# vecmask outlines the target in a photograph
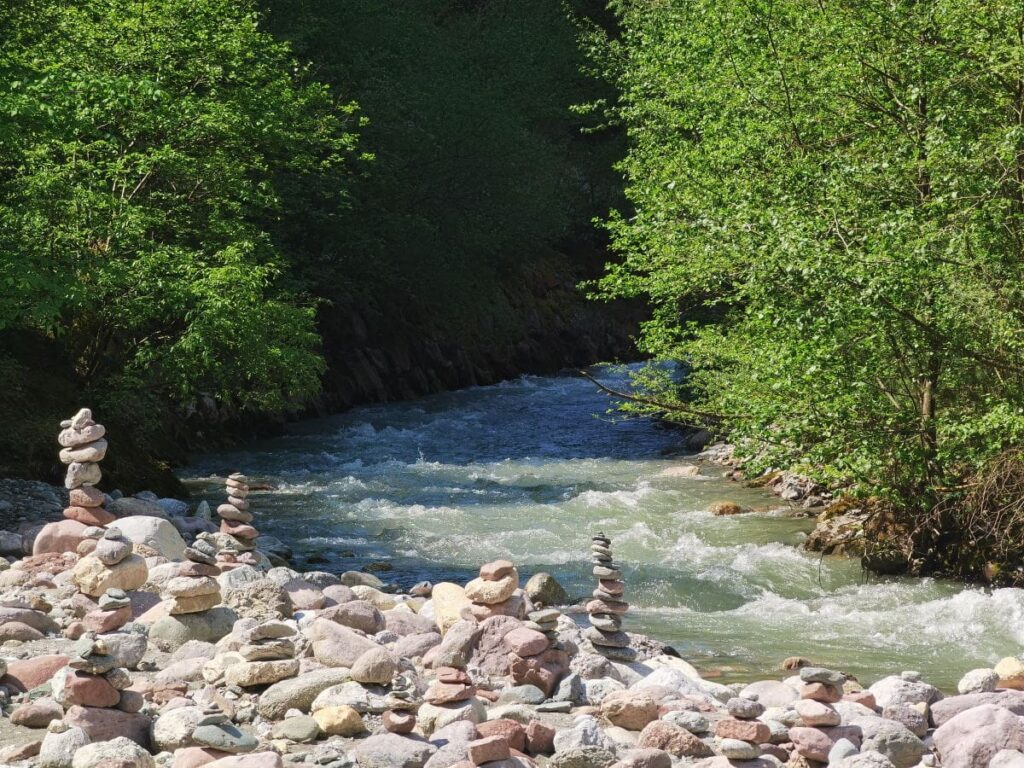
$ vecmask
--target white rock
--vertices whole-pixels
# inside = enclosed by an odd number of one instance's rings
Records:
[[[999,681],[999,675],[993,669],[985,668],[978,668],[967,672],[961,679],[958,684],[958,692],[961,694],[991,692],[995,690]]]
[[[185,542],[175,527],[168,521],[158,517],[142,516],[128,516],[120,519],[111,524],[108,528],[115,528],[121,531],[126,538],[134,544],[141,544],[150,547],[169,559],[176,560],[184,559]]]
[[[112,740],[85,745],[76,752],[72,761],[72,768],[91,768],[107,761],[114,761],[131,765],[135,768],[155,768],[156,764],[152,756],[140,746],[133,741],[125,737],[117,737]]]

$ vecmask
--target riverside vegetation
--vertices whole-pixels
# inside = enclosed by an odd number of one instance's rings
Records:
[[[621,194],[611,169],[620,139],[580,133],[590,119],[570,112],[571,105],[608,87],[582,73],[575,27],[558,4],[530,0],[513,6],[432,0],[422,3],[189,0],[66,3],[30,0],[0,7],[0,414],[14,426],[0,437],[0,471],[55,479],[48,424],[81,401],[91,402],[122,442],[108,473],[123,488],[175,487],[167,464],[182,461],[186,449],[300,410],[336,410],[360,402],[392,399],[613,357],[629,350],[630,317],[587,306],[574,287],[581,277],[598,274],[605,257],[602,238],[589,222]]]
[[[594,62],[618,86],[619,100],[594,108],[628,131],[629,153],[622,165],[631,207],[607,221],[615,247],[623,256],[592,289],[599,297],[645,297],[654,307],[639,344],[654,357],[683,361],[690,368],[683,385],[659,367],[636,378],[643,395],[630,409],[712,427],[731,436],[749,473],[793,468],[854,497],[829,514],[859,509],[845,519],[875,568],[1017,583],[1021,580],[1022,497],[1020,440],[1024,423],[1024,303],[1019,286],[1024,275],[1024,50],[1019,3],[953,0],[839,3],[621,0],[612,4],[618,15],[617,35],[592,34]]]

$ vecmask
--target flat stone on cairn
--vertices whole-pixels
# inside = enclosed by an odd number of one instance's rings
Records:
[[[483,565],[480,569],[479,576],[466,584],[465,595],[471,602],[468,611],[472,618],[478,621],[482,621],[493,616],[504,615],[525,618],[525,601],[521,595],[517,595],[519,576],[514,564],[506,560],[498,560]]]
[[[164,584],[164,591],[167,596],[167,615],[176,615],[197,613],[210,610],[221,603],[221,596],[217,577],[221,570],[210,562],[214,560],[212,546],[202,541],[198,541],[184,551],[186,559],[178,567],[175,575]]]
[[[593,573],[598,579],[598,587],[592,592],[593,598],[586,606],[592,626],[584,632],[585,637],[592,643],[596,651],[611,658],[628,659],[633,655],[629,649],[629,636],[621,630],[622,617],[628,609],[628,604],[623,599],[625,585],[621,579],[621,572],[613,561],[610,538],[600,532],[592,537],[591,553],[593,565]]]
[[[226,481],[226,487],[228,498],[227,502],[218,506],[217,513],[221,520],[220,532],[231,537],[237,545],[231,548],[242,553],[249,552],[255,550],[258,532],[251,524],[253,516],[249,509],[250,505],[247,499],[249,492],[246,475],[236,473],[229,476]]]

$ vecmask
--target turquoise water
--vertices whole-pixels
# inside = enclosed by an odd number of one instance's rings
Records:
[[[215,478],[236,470],[276,487],[252,496],[257,528],[292,545],[299,569],[343,571],[386,560],[393,568],[380,576],[406,587],[421,579],[467,581],[482,562],[500,557],[515,561],[524,577],[541,569],[554,573],[573,594],[583,596],[592,588],[587,561],[588,535],[599,529],[610,535],[627,581],[627,595],[633,606],[626,627],[666,640],[695,665],[724,679],[748,679],[776,673],[783,658],[797,654],[853,674],[866,683],[893,670],[916,669],[947,689],[967,670],[1019,652],[1024,639],[1024,590],[985,590],[932,580],[866,578],[855,560],[819,557],[796,548],[813,522],[793,515],[785,502],[726,479],[722,468],[679,451],[679,434],[646,420],[618,421],[608,416],[609,400],[584,378],[533,377],[395,404],[362,407],[337,416],[294,424],[284,436],[250,444],[246,449],[202,456],[182,474],[197,495],[217,500],[221,489]],[[706,513],[709,503],[730,498],[757,512],[727,519]],[[666,473],[695,462],[701,465],[698,478]],[[602,369],[599,376],[622,385],[622,369]]]

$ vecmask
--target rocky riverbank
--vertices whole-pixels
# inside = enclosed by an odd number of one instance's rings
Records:
[[[511,562],[486,563],[470,583],[419,584],[403,593],[366,572],[297,572],[286,565],[287,547],[261,535],[248,550],[237,525],[259,525],[259,494],[244,494],[245,478],[228,479],[220,527],[205,506],[149,495],[96,498],[114,520],[67,537],[68,519],[22,527],[15,549],[10,535],[0,568],[1,743],[3,764],[73,768],[107,765],[244,767],[318,765],[346,768],[516,766],[651,768],[696,765],[703,768],[835,765],[907,768],[914,766],[1024,766],[1024,663],[1011,656],[992,669],[966,670],[958,691],[940,691],[911,670],[864,682],[796,657],[758,683],[725,686],[704,678],[668,646],[629,630],[629,608],[607,536],[592,542],[596,589],[588,604],[573,603],[553,579],[542,573],[520,574]],[[5,483],[8,513],[29,522],[41,510],[58,519],[66,494],[36,486]]]

